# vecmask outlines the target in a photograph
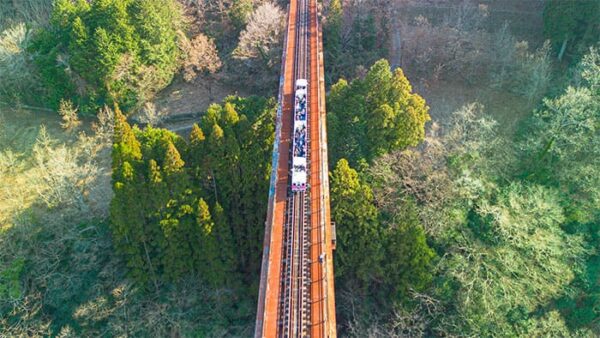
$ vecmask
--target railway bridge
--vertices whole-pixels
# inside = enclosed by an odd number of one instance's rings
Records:
[[[255,337],[336,337],[336,326],[332,251],[335,247],[335,228],[330,221],[324,74],[322,47],[322,32],[320,28],[317,0],[291,0],[288,8],[287,27],[284,43],[279,91],[275,138],[272,161],[272,167],[261,271]],[[307,187],[305,191],[291,191],[291,170],[295,84],[298,79],[308,79],[307,98],[307,118],[306,157]]]

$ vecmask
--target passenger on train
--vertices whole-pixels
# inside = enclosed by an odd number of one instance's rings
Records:
[[[297,128],[294,135],[294,142],[297,144],[305,144],[306,140],[306,126],[303,125],[301,128]]]
[[[306,156],[305,145],[296,144],[294,148],[294,152],[293,156],[296,157],[304,157]]]
[[[306,120],[306,109],[302,110],[296,110],[295,119],[296,121],[301,120],[301,121]]]

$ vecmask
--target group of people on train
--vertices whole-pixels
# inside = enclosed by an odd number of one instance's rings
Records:
[[[306,95],[302,95],[298,98],[296,107],[295,120],[299,120],[303,121],[306,120]]]
[[[306,155],[306,125],[302,124],[301,126],[297,127],[294,133],[294,157],[305,157]]]

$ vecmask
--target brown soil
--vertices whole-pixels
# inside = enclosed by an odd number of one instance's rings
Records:
[[[165,111],[168,116],[191,114],[201,113],[205,111],[211,103],[220,102],[228,95],[243,95],[246,93],[240,93],[233,89],[223,84],[218,80],[196,80],[192,82],[186,82],[178,79],[159,94],[155,101],[156,106],[158,111]]]
[[[160,126],[185,135],[198,120],[206,110],[213,103],[220,103],[226,96],[233,95],[247,96],[252,94],[236,88],[233,88],[223,83],[221,74],[215,78],[203,80],[197,79],[191,82],[186,82],[179,78],[159,94],[154,101],[157,112],[164,112],[163,122]]]

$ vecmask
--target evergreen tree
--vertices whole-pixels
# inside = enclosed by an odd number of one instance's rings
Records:
[[[103,0],[87,1],[57,0],[52,13],[51,23],[46,32],[38,35],[31,48],[37,53],[36,62],[42,74],[41,78],[47,89],[47,101],[56,107],[60,98],[71,97],[84,113],[92,112],[102,105],[118,102],[126,108],[135,108],[152,97],[157,91],[165,87],[172,79],[179,65],[178,30],[182,27],[181,8],[174,0],[147,0],[143,1],[123,0]]]
[[[214,227],[213,234],[218,245],[218,252],[220,261],[224,275],[223,281],[229,284],[233,283],[235,280],[237,268],[236,259],[236,252],[230,228],[228,224],[226,216],[223,209],[219,203],[216,203],[213,209],[213,213]]]
[[[202,145],[205,139],[205,137],[204,133],[200,127],[199,128],[198,124],[194,123],[190,134],[190,142],[192,146],[198,146]]]
[[[365,153],[364,146],[365,141],[361,138],[365,134],[363,128],[364,124],[358,112],[363,112],[366,108],[365,96],[361,95],[362,89],[362,83],[356,80],[350,85],[345,79],[340,79],[331,89],[327,101],[328,118],[327,118],[329,138],[328,136],[328,144],[331,164],[336,163],[339,158],[344,157],[351,163],[357,163],[360,157]]]
[[[201,236],[201,243],[202,251],[198,253],[198,259],[200,263],[200,270],[202,273],[202,277],[210,284],[214,286],[222,285],[222,284],[225,279],[225,270],[223,265],[219,258],[219,244],[214,233],[214,223],[210,214],[209,207],[207,203],[203,199],[199,199],[196,214],[196,220]]]
[[[204,161],[212,192],[210,199],[215,203],[219,203],[225,211],[230,229],[230,233],[237,248],[237,261],[239,270],[245,272],[244,276],[251,280],[259,272],[262,249],[262,238],[264,226],[265,206],[260,197],[268,198],[268,181],[270,170],[270,162],[257,162],[256,158],[269,158],[272,148],[274,130],[272,122],[274,102],[255,97],[242,99],[228,96],[223,105],[211,105],[201,122],[202,130],[212,130],[206,139],[207,156]]]
[[[385,250],[384,268],[384,282],[390,292],[386,292],[394,302],[402,301],[408,297],[408,291],[412,289],[416,291],[422,290],[429,285],[432,279],[432,261],[435,256],[434,252],[428,245],[426,241],[426,236],[417,214],[416,205],[410,202],[403,206],[397,225],[394,223],[390,224],[383,234]]]
[[[114,196],[111,202],[110,210],[111,216],[111,226],[116,247],[124,255],[132,276],[143,284],[152,280],[156,288],[158,280],[158,263],[156,259],[156,254],[159,244],[155,237],[159,234],[158,227],[147,222],[148,200],[139,196],[147,191],[144,186],[145,175],[138,171],[143,168],[141,149],[141,145],[132,129],[119,109],[115,107],[115,126],[113,152],[113,180]],[[158,180],[155,173],[151,173],[154,180]]]
[[[330,0],[326,18],[323,29],[323,40],[325,55],[327,82],[331,83],[333,78],[339,77],[340,73],[339,66],[342,61],[342,46],[343,12],[342,5],[340,0]]]
[[[188,152],[186,156],[186,161],[189,165],[191,177],[192,177],[196,185],[201,188],[202,191],[210,191],[212,185],[209,179],[209,175],[207,161],[209,155],[207,151],[207,145],[206,138],[202,129],[196,123],[192,126],[192,130],[189,137],[189,143]]]
[[[113,168],[117,168],[121,165],[123,161],[132,161],[141,159],[141,146],[128,122],[118,106],[115,106],[114,112],[115,116],[114,136],[113,157]]]
[[[165,158],[163,162],[163,168],[167,174],[173,174],[178,172],[183,169],[184,163],[178,151],[172,142],[168,142],[167,150],[165,154]]]
[[[126,260],[132,277],[142,284],[176,281],[183,276],[198,273],[203,282],[213,285],[236,284],[239,271],[248,281],[255,280],[260,268],[260,260],[268,185],[274,128],[273,121],[275,101],[258,98],[243,99],[229,96],[222,105],[212,105],[199,125],[193,126],[188,145],[179,136],[167,130],[147,127],[142,131],[130,127],[122,113],[117,110],[115,128],[115,143],[113,149],[113,184],[115,193],[111,206],[111,226],[117,249]],[[211,130],[206,136],[203,130]]]
[[[351,163],[356,164],[361,158],[370,161],[379,156],[396,149],[403,149],[409,146],[415,146],[425,138],[425,125],[430,119],[428,112],[429,108],[422,97],[412,92],[412,88],[401,69],[397,69],[392,74],[389,64],[386,60],[380,60],[371,67],[364,80],[357,79],[348,84],[345,80],[341,80],[332,87],[327,103],[329,112],[328,125],[330,132],[330,152],[334,163],[341,157],[347,158]]]
[[[350,167],[346,159],[341,159],[337,164],[331,176],[331,218],[336,221],[337,245],[335,253],[336,269],[335,268],[336,277],[347,285],[356,285],[366,292],[373,281],[382,278],[383,247],[382,242],[382,234],[378,218],[378,211],[373,202],[373,194],[369,186],[360,179],[358,173]]]

